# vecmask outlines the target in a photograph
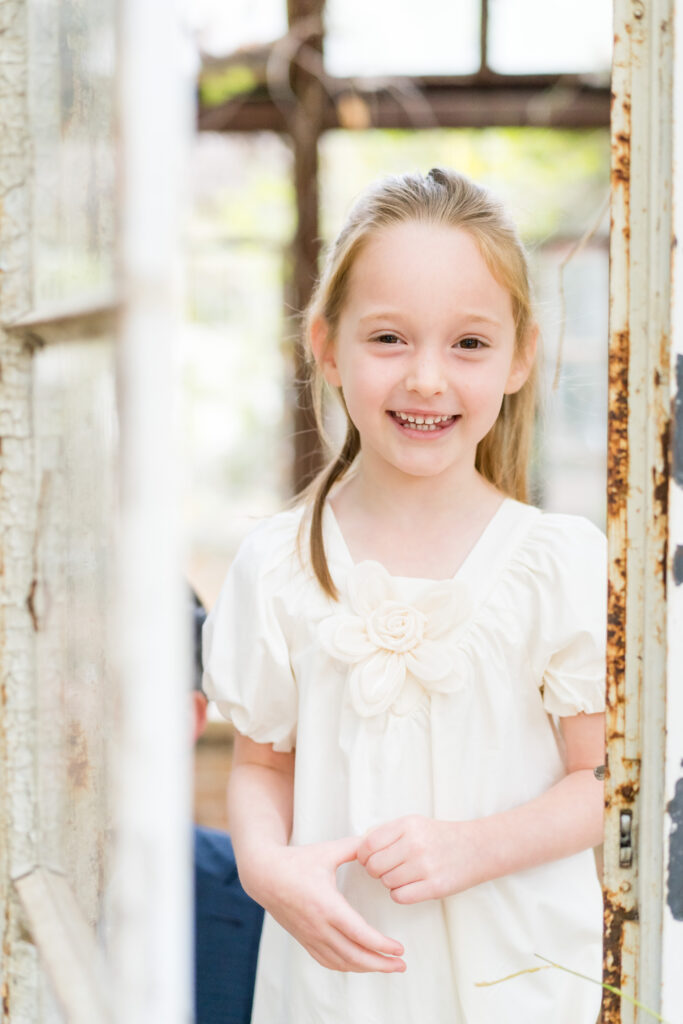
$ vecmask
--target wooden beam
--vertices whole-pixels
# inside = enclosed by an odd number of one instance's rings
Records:
[[[610,104],[609,81],[574,75],[500,75],[485,70],[473,76],[416,78],[400,76],[379,83],[327,78],[317,86],[318,118],[317,129],[322,132],[328,129],[354,127],[345,117],[346,101],[351,97],[366,110],[362,127],[420,129],[440,127],[529,126],[560,128],[593,128],[609,126]],[[242,94],[214,107],[199,104],[198,130],[246,132],[264,130],[288,133],[287,104],[272,99],[265,85],[260,85],[251,92]]]
[[[318,141],[322,130],[325,92],[320,75],[302,64],[293,53],[289,63],[289,83],[290,104],[280,102],[280,112],[293,146],[295,195],[297,219],[292,248],[292,273],[288,306],[294,310],[294,407],[292,411],[294,434],[293,486],[295,494],[306,486],[323,464],[322,448],[315,421],[305,349],[300,335],[298,315],[307,307],[317,278],[320,247],[318,169]],[[290,35],[315,63],[316,57],[322,69],[322,19],[324,0],[288,0],[288,16]]]

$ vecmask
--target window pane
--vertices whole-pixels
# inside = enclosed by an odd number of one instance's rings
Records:
[[[325,66],[331,74],[342,76],[365,75],[369,76],[441,74],[445,75],[470,73],[478,69],[480,58],[480,6],[478,0],[460,0],[456,3],[442,0],[421,0],[420,4],[385,0],[328,0],[326,7],[326,21]]]
[[[490,16],[488,32],[488,64],[493,70],[503,73],[608,72],[611,64],[612,36],[612,0],[490,0]]]
[[[270,42],[287,32],[287,12],[285,0],[231,0],[230,4],[222,0],[180,0],[184,19],[195,35],[200,47],[204,52],[223,55],[245,46]]]
[[[183,432],[187,483],[185,517],[191,555],[190,578],[205,601],[213,600],[233,550],[254,516],[277,510],[287,495],[291,457],[286,411],[287,383],[291,373],[288,347],[283,336],[284,284],[294,221],[290,150],[277,135],[236,136],[205,134],[196,139],[191,167],[194,189],[188,261],[188,313],[183,338]]]
[[[36,531],[36,586],[31,597],[36,631],[38,767],[38,842],[41,862],[64,871],[87,921],[104,937],[112,802],[111,747],[117,701],[107,651],[113,588],[111,556],[113,537],[112,510],[116,505],[115,478],[116,415],[113,341],[93,338],[50,345],[36,353],[33,360],[33,393],[38,527]]]
[[[30,95],[35,167],[33,206],[34,232],[34,307],[61,302],[73,303],[113,287],[114,260],[113,249],[115,162],[113,151],[114,59],[114,0],[91,0],[86,4],[73,0],[55,4],[47,0],[31,0],[29,11],[31,37]]]

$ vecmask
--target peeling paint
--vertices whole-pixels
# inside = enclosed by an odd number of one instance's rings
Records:
[[[624,910],[622,892],[613,893],[606,889],[604,896],[604,938],[603,983],[618,988],[624,988],[624,980],[622,968],[622,956],[625,938],[625,926],[627,922],[638,921],[637,909]],[[621,1024],[621,997],[615,993],[605,990],[603,994],[602,1013],[601,1020],[603,1024]]]
[[[674,919],[678,921],[683,921],[683,777],[677,781],[672,799],[666,808],[671,818],[671,828],[669,840],[669,856],[667,878],[667,904]]]
[[[676,361],[676,392],[673,402],[673,420],[674,442],[673,472],[675,481],[679,487],[683,487],[683,354],[677,354]]]

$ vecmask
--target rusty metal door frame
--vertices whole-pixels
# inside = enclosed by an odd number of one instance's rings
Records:
[[[676,374],[671,373],[675,350],[681,348],[680,285],[674,285],[672,308],[672,254],[675,248],[673,197],[678,180],[674,155],[674,82],[680,96],[683,66],[675,48],[675,0],[615,0],[615,42],[613,72],[608,495],[608,534],[610,549],[607,688],[608,704],[608,776],[606,786],[605,860],[605,979],[658,1013],[667,1005],[670,1020],[679,1021],[681,999],[672,999],[683,959],[680,917],[675,920],[669,895],[672,883],[683,885],[680,862],[676,868],[675,794],[680,783],[683,742],[681,730],[680,681],[683,674],[681,596],[676,574],[681,528],[680,468],[672,467],[672,428],[680,434],[680,402],[675,400]],[[602,1024],[639,1022],[653,1019],[612,993],[605,993]],[[672,345],[672,315],[678,333]],[[679,423],[671,423],[677,408]]]

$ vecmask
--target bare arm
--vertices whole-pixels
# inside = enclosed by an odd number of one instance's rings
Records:
[[[256,743],[238,733],[235,737],[232,770],[228,792],[228,808],[233,845],[243,888],[257,900],[263,881],[260,868],[261,861],[274,848],[287,846],[291,834],[293,797],[294,753],[276,753],[270,745]]]
[[[449,895],[483,882],[573,854],[602,842],[603,820],[603,786],[595,777],[593,769],[604,762],[604,714],[574,716],[560,720],[566,747],[567,775],[539,797],[510,810],[472,821],[447,822],[413,816],[382,825],[367,835],[359,848],[358,858],[372,876],[380,878],[398,903],[409,903]]]
[[[292,826],[294,755],[274,752],[271,745],[258,744],[238,734],[235,742],[234,765],[229,788],[229,809],[234,847],[241,881],[245,889],[325,967],[342,971],[377,971],[385,973],[405,970],[402,945],[375,930],[348,903],[336,887],[336,870],[342,864],[356,859],[359,839],[352,837],[298,847],[288,846]]]

